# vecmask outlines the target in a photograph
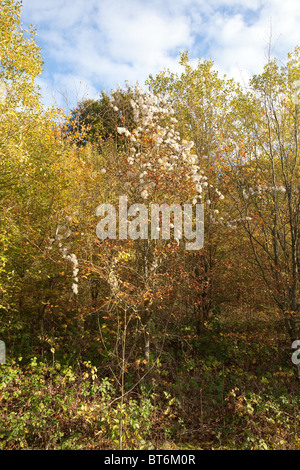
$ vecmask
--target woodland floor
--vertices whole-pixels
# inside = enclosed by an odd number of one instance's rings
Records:
[[[175,341],[166,342],[165,351],[151,371],[132,392],[125,395],[122,415],[116,382],[113,377],[101,376],[101,369],[86,361],[75,365],[63,364],[54,358],[48,360],[34,357],[26,361],[22,358],[9,359],[0,369],[0,449],[119,449],[121,444],[124,449],[246,449],[300,449],[300,385],[295,376],[291,358],[292,351],[281,323],[277,316],[237,312],[210,319],[206,332],[199,337],[188,331]],[[125,389],[130,390],[138,375],[128,372],[125,376]]]

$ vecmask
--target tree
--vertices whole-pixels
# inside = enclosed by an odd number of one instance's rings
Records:
[[[57,264],[51,262],[46,249],[60,219],[73,196],[69,190],[72,157],[68,160],[64,158],[71,150],[60,136],[59,121],[63,118],[58,110],[42,108],[36,80],[42,69],[42,60],[40,50],[34,41],[34,30],[24,31],[20,21],[21,3],[10,0],[2,0],[0,4],[0,55],[1,59],[0,78],[2,97],[0,104],[0,238],[1,245],[0,266],[0,302],[1,332],[9,343],[10,332],[37,331],[44,325],[45,313],[45,299],[53,287],[57,276]]]
[[[297,339],[300,333],[298,326],[299,306],[299,180],[300,173],[299,160],[299,113],[298,96],[300,72],[299,47],[288,58],[286,65],[279,68],[275,59],[269,59],[262,73],[251,78],[249,91],[241,91],[233,103],[233,107],[236,111],[235,127],[224,143],[224,151],[229,165],[230,185],[235,188],[231,195],[250,244],[258,276],[262,279],[273,302],[282,313],[286,321],[291,340]]]
[[[230,222],[230,216],[225,217],[224,212],[230,211],[224,200],[222,174],[222,163],[220,159],[220,152],[223,136],[227,133],[231,120],[231,113],[230,102],[235,93],[236,86],[233,81],[220,77],[214,69],[213,60],[199,60],[195,69],[189,64],[188,52],[183,52],[180,58],[180,63],[183,68],[182,74],[175,74],[166,69],[154,78],[151,74],[147,82],[152,90],[166,97],[171,103],[178,121],[177,127],[181,136],[194,142],[195,154],[199,157],[199,161],[207,179],[205,197],[201,198],[205,205],[205,242],[204,249],[198,252],[193,258],[193,265],[189,270],[194,273],[194,282],[198,285],[197,296],[194,300],[193,307],[195,314],[195,321],[198,333],[202,331],[211,311],[215,307],[214,300],[217,295],[218,286],[214,281],[220,266],[218,253],[226,239],[228,229],[232,230]]]
[[[207,178],[200,166],[198,156],[192,152],[193,142],[182,139],[176,128],[177,122],[172,108],[164,97],[142,90],[137,86],[128,89],[136,125],[131,131],[125,126],[117,127],[118,141],[128,141],[121,151],[112,155],[106,161],[104,169],[107,175],[108,181],[117,181],[122,195],[127,197],[128,207],[137,204],[143,204],[147,209],[147,215],[151,212],[150,205],[155,204],[178,204],[181,209],[185,203],[196,204],[208,191]],[[139,316],[145,332],[145,357],[149,361],[149,332],[151,323],[155,321],[167,323],[170,319],[165,314],[177,316],[171,308],[184,303],[180,298],[180,287],[184,283],[188,290],[190,281],[187,271],[185,249],[181,242],[182,234],[175,231],[173,241],[159,239],[153,231],[153,227],[149,225],[148,234],[138,233],[137,240],[123,241],[124,247],[119,256],[120,240],[114,244],[111,240],[107,241],[107,251],[98,264],[101,268],[94,267],[101,277],[105,277],[112,285],[113,298],[126,302],[127,311],[130,306]],[[114,92],[111,98],[114,104]],[[102,251],[105,243],[101,243]]]
[[[95,144],[99,152],[103,149],[103,144],[110,139],[114,139],[116,134],[116,127],[124,125],[129,129],[133,129],[134,123],[132,109],[130,105],[131,96],[120,87],[114,92],[114,104],[112,104],[111,97],[106,93],[102,91],[101,96],[98,100],[88,99],[78,103],[77,107],[71,111],[70,117],[66,127],[67,135],[71,134],[81,136],[77,141],[77,145],[84,145],[88,142]]]

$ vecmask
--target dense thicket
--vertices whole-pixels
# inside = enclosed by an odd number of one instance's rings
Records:
[[[159,446],[163,440],[201,442],[201,447],[268,448],[298,448],[297,431],[299,400],[290,342],[299,339],[299,211],[300,197],[299,132],[300,48],[295,49],[282,67],[271,57],[260,74],[251,79],[246,89],[215,72],[213,61],[200,60],[194,69],[186,52],[180,56],[181,75],[166,70],[148,80],[146,90],[130,84],[81,103],[67,117],[58,109],[43,110],[35,80],[42,71],[41,53],[34,41],[34,30],[25,35],[20,22],[21,5],[13,0],[1,0],[0,23],[0,336],[7,348],[7,375],[1,367],[3,408],[1,417],[0,444],[4,448],[91,448],[107,446],[135,448]],[[170,238],[163,239],[147,220],[152,204],[204,206],[204,247],[188,251],[186,231],[171,230]],[[141,236],[98,239],[96,228],[104,214],[97,208],[104,203],[119,207],[119,197],[126,197],[128,205],[144,204],[148,238],[131,213],[128,228]]]

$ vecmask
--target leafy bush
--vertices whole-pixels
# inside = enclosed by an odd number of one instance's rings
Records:
[[[82,370],[76,372],[69,366],[64,366],[57,362],[52,365],[48,365],[44,362],[38,362],[36,358],[32,358],[28,366],[20,366],[21,361],[13,361],[9,364],[0,368],[0,400],[1,404],[0,425],[0,449],[91,449],[118,448],[121,440],[127,448],[147,448],[151,446],[148,440],[155,409],[148,397],[142,395],[138,401],[125,395],[122,409],[115,389],[111,381],[107,378],[99,378],[97,369],[88,362],[84,362]],[[120,426],[122,420],[122,432]]]

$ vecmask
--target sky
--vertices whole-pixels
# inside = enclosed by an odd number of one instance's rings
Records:
[[[44,63],[44,70],[38,81],[45,106],[56,105],[69,109],[75,106],[78,101],[87,98],[98,99],[101,90],[108,91],[128,81],[132,85],[138,82],[142,87],[149,74],[155,75],[166,68],[180,73],[179,54],[188,50],[191,63],[196,64],[198,59],[212,59],[216,70],[245,84],[251,75],[261,72],[269,53],[280,61],[285,62],[287,54],[300,44],[300,4],[299,0],[164,0],[22,0],[22,22],[25,29],[31,23],[37,30],[36,42],[41,47]]]

